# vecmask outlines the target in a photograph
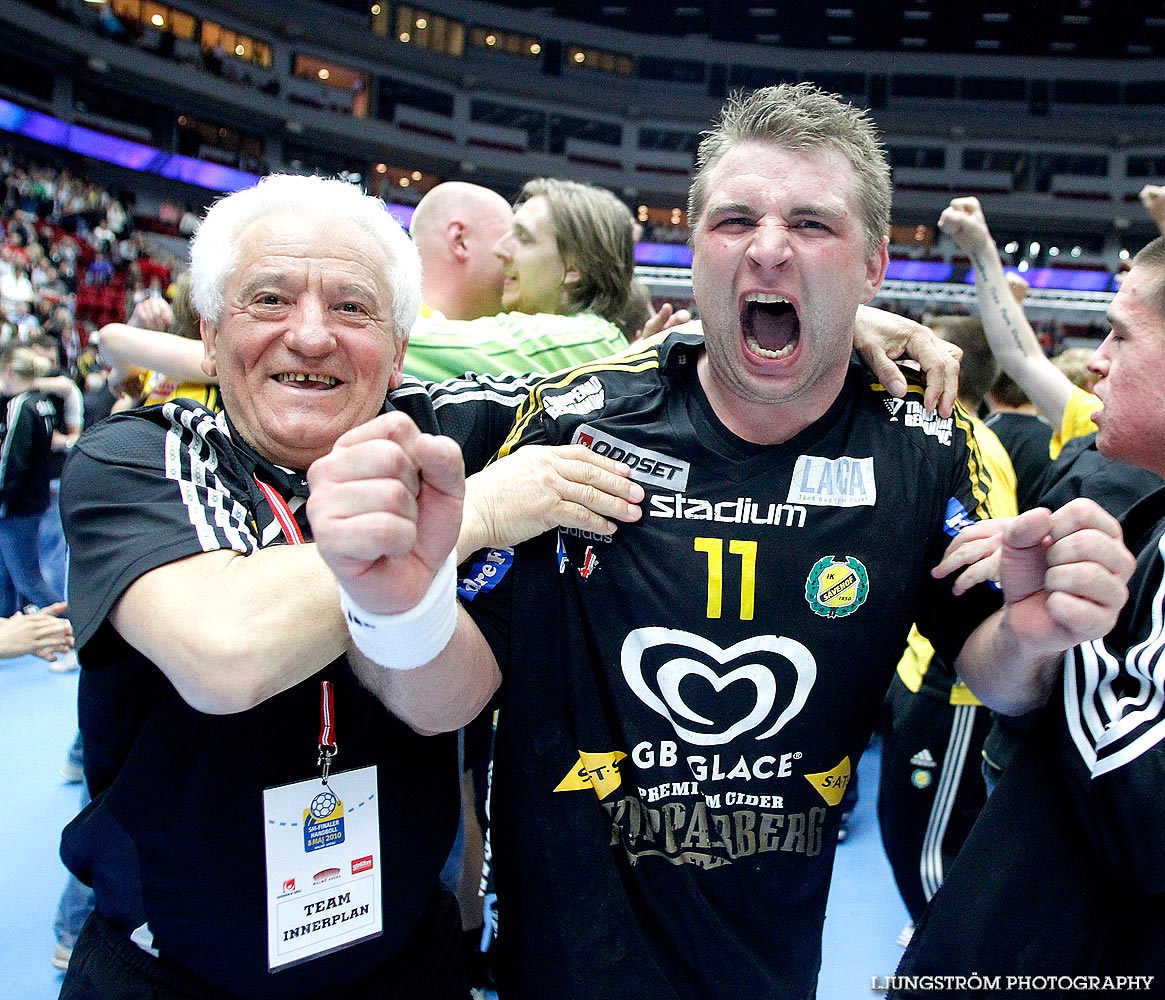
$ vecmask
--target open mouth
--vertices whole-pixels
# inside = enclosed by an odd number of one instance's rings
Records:
[[[274,376],[275,381],[285,384],[292,384],[299,388],[314,390],[324,390],[333,388],[341,384],[340,380],[328,375],[312,373],[292,372],[285,372]]]
[[[751,293],[746,296],[741,318],[741,326],[748,348],[760,357],[768,359],[780,359],[790,356],[796,349],[799,339],[800,324],[796,311],[792,304],[779,295],[767,293]]]

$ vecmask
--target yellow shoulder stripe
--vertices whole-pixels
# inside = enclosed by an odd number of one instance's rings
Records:
[[[658,351],[654,346],[637,353],[592,361],[552,375],[535,385],[527,399],[518,408],[514,424],[498,452],[498,457],[504,457],[510,453],[530,425],[543,412],[543,400],[545,392],[566,388],[578,381],[597,373],[619,372],[641,372],[659,368]]]

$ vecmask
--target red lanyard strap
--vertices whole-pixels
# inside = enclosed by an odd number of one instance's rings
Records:
[[[319,751],[317,763],[321,770],[323,784],[327,785],[332,760],[337,752],[334,694],[334,684],[330,681],[321,679]],[[305,540],[289,506],[275,489],[255,476],[255,483],[265,497],[289,545],[305,544]]]
[[[260,480],[256,475],[255,480],[256,484],[266,499],[276,520],[289,544],[303,544],[305,540],[289,506],[274,488]]]
[[[320,708],[321,726],[319,736],[319,753],[317,765],[321,767],[323,784],[327,785],[332,759],[338,751],[336,737],[334,695],[334,686],[329,680],[320,680],[321,689]]]

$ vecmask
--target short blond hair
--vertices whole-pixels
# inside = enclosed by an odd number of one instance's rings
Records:
[[[884,147],[868,112],[846,103],[839,95],[831,94],[810,83],[806,82],[762,88],[752,93],[740,92],[732,95],[722,110],[715,128],[704,132],[697,154],[695,173],[689,190],[688,221],[694,233],[707,204],[710,175],[727,151],[745,142],[768,142],[796,152],[831,147],[844,155],[853,166],[858,178],[857,198],[866,235],[866,251],[872,255],[889,232],[892,187]]]
[[[1051,358],[1054,365],[1077,387],[1090,391],[1097,380],[1098,376],[1088,368],[1088,361],[1093,352],[1088,348],[1068,348]]]

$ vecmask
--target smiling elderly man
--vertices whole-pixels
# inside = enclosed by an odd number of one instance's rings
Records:
[[[62,503],[72,555],[70,596],[82,666],[79,707],[92,805],[64,831],[62,854],[71,870],[95,889],[97,909],[77,941],[62,997],[429,997],[465,1000],[456,905],[437,881],[452,842],[458,810],[456,728],[476,715],[498,682],[493,662],[472,652],[482,641],[451,619],[447,654],[458,654],[457,669],[398,658],[391,670],[369,662],[352,649],[334,579],[316,552],[304,511],[307,466],[332,451],[347,432],[385,411],[395,425],[378,444],[400,459],[396,435],[425,461],[391,466],[460,524],[463,462],[456,442],[432,435],[443,429],[459,439],[469,469],[478,469],[510,425],[517,400],[507,382],[467,383],[445,390],[402,378],[401,361],[419,300],[419,263],[412,243],[378,201],[343,183],[308,177],[273,177],[212,207],[192,246],[193,295],[202,323],[206,370],[220,379],[223,413],[182,399],[112,417],[81,438],[66,472]],[[457,536],[457,527],[403,552],[387,570],[389,611],[413,606],[416,568],[442,565]]]

